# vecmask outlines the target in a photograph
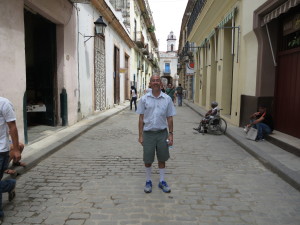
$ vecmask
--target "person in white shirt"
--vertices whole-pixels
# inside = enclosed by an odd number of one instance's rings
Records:
[[[9,196],[9,201],[13,200],[15,196],[15,191],[16,181],[15,179],[1,180],[3,176],[5,170],[8,168],[10,153],[14,162],[20,161],[21,157],[21,154],[19,150],[19,145],[18,132],[16,124],[16,118],[12,103],[6,98],[0,97],[0,181],[0,223],[3,219],[4,215],[2,208],[2,193],[8,192]],[[9,133],[12,140],[13,147],[10,151],[9,137]]]
[[[170,193],[171,190],[164,178],[166,162],[170,158],[168,145],[173,146],[173,117],[176,113],[172,100],[169,96],[161,91],[161,78],[157,75],[153,75],[150,80],[152,91],[143,96],[140,101],[138,107],[137,114],[139,114],[139,121],[138,125],[139,133],[139,141],[143,147],[143,158],[146,170],[146,184],[144,188],[145,193],[152,193],[151,167],[155,157],[155,152],[157,157],[160,176],[160,181],[158,187],[162,189],[166,193]]]
[[[130,110],[132,110],[132,104],[134,101],[135,108],[135,112],[137,109],[137,103],[136,105],[137,97],[137,91],[135,87],[133,86],[131,86],[131,93],[130,91],[131,97],[130,106]]]

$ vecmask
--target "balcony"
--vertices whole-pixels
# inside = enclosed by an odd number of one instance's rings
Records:
[[[141,31],[137,32],[135,34],[135,41],[136,45],[140,48],[144,48],[145,44],[144,41],[144,37]]]
[[[149,55],[149,49],[148,44],[143,47],[145,48],[142,48],[142,53],[145,55]]]
[[[192,13],[187,24],[187,31],[188,35],[189,35],[198,16],[202,11],[202,9],[203,9],[205,5],[207,0],[197,0],[197,1],[194,6]]]
[[[163,70],[163,75],[166,76],[170,76],[171,74],[171,70]]]
[[[149,53],[148,58],[149,61],[153,61],[154,59],[153,53]]]

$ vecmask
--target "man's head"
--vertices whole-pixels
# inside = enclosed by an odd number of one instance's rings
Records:
[[[151,76],[150,81],[150,85],[152,89],[158,89],[160,90],[161,85],[161,81],[160,76],[156,75],[152,75],[154,76]]]
[[[266,112],[266,108],[267,109],[265,105],[259,105],[258,111],[262,114]]]
[[[168,85],[168,88],[172,88],[172,84],[170,82]]]
[[[181,84],[179,83],[180,88],[181,86]]]
[[[218,106],[218,103],[215,101],[214,100],[211,104],[211,107],[214,108]]]

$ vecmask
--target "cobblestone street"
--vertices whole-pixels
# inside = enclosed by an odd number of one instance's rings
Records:
[[[145,175],[144,166],[142,160],[142,148],[138,142],[138,115],[128,109],[98,125],[41,162],[35,167],[17,179],[17,196],[12,203],[6,202],[8,196],[4,196],[4,205],[5,219],[3,224],[10,225],[14,224],[75,225],[214,225],[300,225],[300,193],[264,166],[231,140],[225,136],[202,135],[194,132],[192,128],[197,126],[200,119],[198,115],[186,106],[177,108],[177,114],[174,118],[174,148],[171,153],[171,159],[167,162],[166,179],[173,191],[169,194],[163,193],[157,186],[159,179],[158,169],[155,161],[153,172],[153,192],[149,194],[144,194]]]

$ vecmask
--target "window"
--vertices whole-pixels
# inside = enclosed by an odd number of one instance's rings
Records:
[[[170,63],[165,63],[165,73],[170,73]]]

